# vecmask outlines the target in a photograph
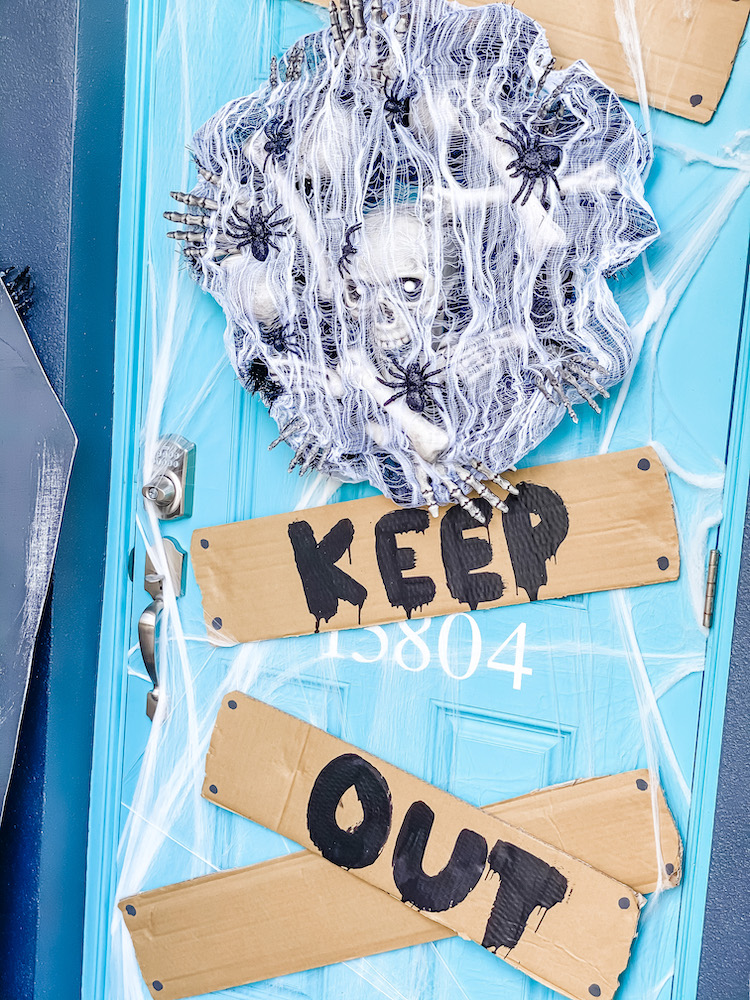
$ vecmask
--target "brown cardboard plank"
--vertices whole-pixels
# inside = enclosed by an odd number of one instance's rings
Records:
[[[309,851],[334,857],[355,876],[400,900],[409,899],[431,919],[483,945],[539,981],[577,1000],[587,1000],[591,995],[611,999],[627,961],[636,928],[641,897],[630,888],[573,857],[332,736],[263,703],[236,692],[223,699],[207,756],[204,796],[293,840]],[[344,822],[334,814],[351,782],[344,770],[358,772],[359,818]],[[420,838],[425,835],[423,872]]]
[[[636,19],[638,24],[649,103],[655,107],[698,122],[708,122],[715,111],[729,78],[750,10],[749,0],[635,0]],[[586,61],[605,82],[624,98],[637,99],[636,88],[621,44],[612,0],[517,0],[516,6],[543,26],[559,67],[566,67],[579,58]],[[465,0],[465,6],[480,6],[487,0]],[[327,7],[327,0],[310,0]]]
[[[249,867],[216,874],[132,896],[119,902],[144,977],[155,997],[170,1000],[219,990],[447,937],[452,932],[363,881],[351,878],[315,854],[303,852]],[[487,812],[584,861],[642,893],[653,891],[658,876],[648,770],[641,770],[552,787],[483,808]],[[677,884],[680,876],[681,844],[674,822],[659,788],[659,836],[667,886]],[[162,991],[153,990],[153,981],[161,983]]]
[[[321,631],[377,624],[407,618],[405,608],[390,602],[378,561],[374,535],[384,516],[399,509],[382,496],[294,513],[199,529],[193,533],[191,552],[193,568],[202,594],[204,614],[210,636],[221,644],[311,633],[318,624]],[[652,448],[643,448],[521,470],[507,475],[513,483],[542,486],[552,500],[550,518],[560,502],[568,514],[568,531],[552,559],[537,558],[535,573],[542,572],[547,580],[534,592],[517,565],[533,550],[537,536],[529,530],[526,541],[517,533],[519,524],[532,529],[531,514],[517,518],[518,506],[498,487],[492,488],[514,508],[513,515],[494,515],[487,529],[478,526],[464,535],[489,539],[491,559],[481,572],[500,574],[505,587],[500,598],[478,601],[481,608],[523,603],[536,594],[542,599],[663,582],[679,576],[679,550],[673,507],[665,470]],[[317,543],[342,519],[350,521],[354,532],[347,559],[342,550],[338,568],[366,587],[367,597],[361,609],[341,599],[333,617],[315,622],[290,540],[290,525],[309,524]],[[412,612],[415,618],[468,610],[468,602],[457,599],[448,584],[445,561],[451,557],[441,535],[446,517],[452,517],[456,509],[447,507],[435,521],[424,514],[426,530],[397,534],[397,546],[414,549],[416,566],[403,577],[429,576],[435,584],[435,598]],[[512,560],[508,544],[509,536],[516,543]]]

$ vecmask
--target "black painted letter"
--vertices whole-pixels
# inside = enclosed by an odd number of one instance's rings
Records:
[[[288,533],[294,552],[296,565],[302,582],[309,611],[316,620],[315,633],[319,631],[320,620],[328,621],[337,613],[339,598],[361,609],[367,597],[367,589],[335,565],[351,545],[355,529],[350,519],[342,519],[317,544],[310,524],[303,520],[289,524]]]
[[[375,767],[356,754],[348,753],[335,758],[326,765],[315,780],[308,803],[307,822],[310,838],[324,858],[343,868],[358,869],[371,865],[380,854],[390,832],[392,809],[390,794],[386,780]],[[336,812],[342,796],[352,785],[356,790],[363,812],[363,819],[355,829],[343,830],[336,821]]]
[[[436,589],[434,581],[426,576],[404,578],[403,570],[413,569],[416,564],[415,551],[411,548],[399,548],[396,542],[396,535],[410,531],[423,532],[429,527],[430,517],[427,512],[419,509],[402,509],[383,515],[375,525],[375,538],[377,562],[389,602],[395,607],[402,605],[409,619],[415,609],[430,603],[435,597]]]
[[[482,946],[495,951],[499,948],[513,948],[518,942],[535,907],[540,907],[546,910],[562,901],[567,890],[567,880],[559,871],[539,858],[514,845],[498,840],[490,853],[488,860],[489,868],[500,876],[500,884],[485,931]]]
[[[505,502],[509,509],[502,516],[504,531],[517,587],[526,591],[531,601],[536,601],[539,588],[547,583],[546,561],[553,558],[568,532],[569,522],[567,510],[561,497],[549,488],[521,481],[518,485],[518,495],[509,495]],[[531,514],[539,517],[539,523],[532,525]]]
[[[451,594],[459,602],[468,604],[471,610],[476,610],[479,603],[495,601],[502,596],[504,588],[502,577],[494,572],[478,573],[472,572],[489,564],[492,559],[492,548],[489,538],[489,525],[494,511],[487,500],[481,498],[474,501],[484,515],[488,529],[488,540],[464,537],[464,530],[478,528],[476,520],[465,510],[457,505],[448,509],[441,523],[441,549],[447,584]]]
[[[409,902],[424,912],[442,912],[462,902],[478,882],[484,869],[487,856],[487,844],[484,838],[471,830],[463,829],[459,834],[449,861],[439,873],[433,876],[426,875],[422,866],[425,850],[434,820],[434,813],[426,803],[417,800],[408,810],[397,838],[393,856],[393,868],[394,880],[404,902]]]

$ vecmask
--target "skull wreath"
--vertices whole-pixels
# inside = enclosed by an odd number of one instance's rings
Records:
[[[297,42],[272,69],[265,87],[222,108],[194,136],[193,150],[199,177],[191,193],[172,192],[188,213],[164,213],[187,228],[168,235],[181,240],[194,277],[216,298],[227,316],[227,349],[243,386],[260,394],[295,454],[290,467],[315,468],[346,481],[368,480],[400,505],[458,503],[483,524],[483,512],[467,495],[473,490],[497,507],[503,504],[484,480],[509,488],[501,475],[546,436],[577,401],[599,408],[594,397],[623,378],[633,356],[631,335],[605,280],[633,260],[659,233],[644,196],[641,176],[649,158],[646,144],[619,100],[582,62],[557,72],[541,27],[508,4],[469,8],[440,0],[414,0],[407,13],[373,0],[367,12],[361,0],[343,0],[330,8],[330,26]]]

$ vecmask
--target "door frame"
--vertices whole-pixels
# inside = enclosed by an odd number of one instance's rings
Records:
[[[106,567],[94,730],[94,753],[91,780],[82,997],[104,997],[107,945],[116,884],[112,878],[120,810],[127,671],[112,670],[123,650],[128,648],[133,596],[138,588],[127,588],[127,599],[122,601],[122,588],[127,577],[134,513],[140,497],[132,429],[142,404],[139,382],[141,335],[145,323],[140,296],[144,234],[141,224],[143,214],[133,209],[144,196],[142,183],[148,144],[149,108],[148,94],[154,68],[152,39],[158,23],[160,0],[146,0],[130,5],[127,38],[121,203],[128,210],[120,212],[114,376],[113,440],[122,445],[112,459]],[[715,616],[707,647],[695,754],[708,765],[694,781],[691,820],[686,837],[680,934],[672,996],[685,1000],[696,997],[725,708],[750,469],[750,432],[742,431],[750,416],[750,313],[745,308],[741,323],[728,445],[724,519],[719,530],[721,551]]]

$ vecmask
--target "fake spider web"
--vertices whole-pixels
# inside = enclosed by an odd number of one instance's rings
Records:
[[[595,397],[623,378],[632,360],[633,339],[604,279],[632,261],[657,236],[657,226],[643,195],[642,177],[649,149],[617,97],[582,62],[557,72],[544,33],[537,23],[510,6],[497,4],[471,10],[437,0],[410,5],[409,12],[358,3],[331,12],[331,26],[294,44],[259,92],[225,105],[193,138],[199,181],[188,196],[173,192],[189,212],[165,214],[189,229],[169,234],[182,240],[194,275],[221,305],[228,319],[227,349],[245,388],[259,392],[295,454],[290,467],[314,468],[348,482],[367,480],[400,505],[459,503],[482,522],[482,512],[463,495],[474,488],[496,507],[503,503],[482,484],[516,463],[584,400],[599,412]]]

